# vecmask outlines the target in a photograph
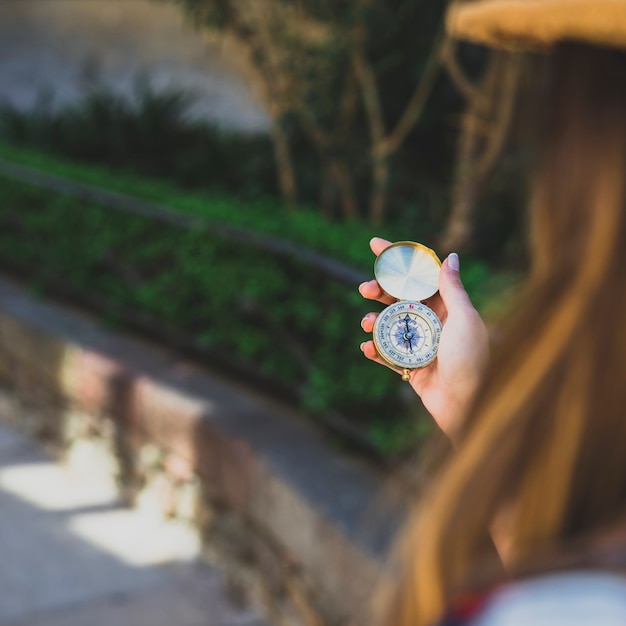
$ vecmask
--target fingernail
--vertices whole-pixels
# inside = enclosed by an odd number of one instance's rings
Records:
[[[367,342],[362,342],[360,345],[360,349],[363,353],[364,350],[364,347],[366,343]]]
[[[457,253],[451,253],[448,257],[448,267],[454,271],[459,272],[460,270],[460,264],[459,257]]]
[[[369,314],[367,314],[362,318],[361,323],[361,328],[367,319],[368,321],[369,315]]]

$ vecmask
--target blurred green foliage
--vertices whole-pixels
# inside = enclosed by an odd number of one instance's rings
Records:
[[[43,104],[31,111],[21,111],[5,104],[0,107],[0,139],[31,147],[77,161],[105,165],[127,172],[165,178],[185,188],[201,188],[230,193],[242,198],[277,195],[276,179],[271,142],[265,134],[244,134],[227,130],[203,121],[188,119],[187,112],[192,96],[179,91],[164,91],[156,93],[146,86],[137,86],[135,101],[104,91],[93,91],[77,104],[58,110],[50,110]]]
[[[392,456],[412,445],[427,429],[416,398],[403,396],[404,386],[394,374],[363,359],[358,347],[365,338],[358,323],[364,313],[380,306],[362,301],[354,286],[332,279],[309,264],[229,242],[205,229],[178,228],[39,189],[3,178],[0,187],[0,263],[27,278],[36,289],[68,295],[95,308],[107,321],[127,325],[146,320],[164,342],[172,337],[213,363],[238,372],[297,399],[301,408],[325,421],[337,413],[374,447]],[[357,224],[329,224],[318,213],[304,209],[292,214],[263,204],[244,203],[225,196],[184,194],[163,183],[64,162],[4,145],[0,147],[0,157],[35,167],[160,202],[181,211],[198,213],[224,223],[252,226],[333,255],[370,275],[373,258],[368,249],[369,230]],[[468,288],[480,306],[497,298],[504,279],[491,273],[483,263],[463,259],[463,275]],[[265,211],[267,220],[258,219]]]
[[[313,208],[302,207],[295,211],[289,211],[276,199],[265,197],[247,200],[216,190],[189,192],[166,180],[144,177],[107,167],[97,166],[60,159],[31,149],[0,142],[0,158],[41,171],[166,206],[170,208],[212,220],[252,229],[256,232],[283,237],[334,257],[369,272],[373,261],[367,244],[372,235],[371,227],[357,221],[341,224],[329,222]],[[375,232],[378,236],[392,238],[395,231],[386,225]],[[413,234],[427,243],[427,234],[418,230]]]
[[[316,415],[331,409],[350,414],[356,423],[366,424],[374,419],[391,420],[400,411],[395,376],[364,361],[357,346],[364,339],[358,323],[367,306],[356,292],[356,285],[350,286],[334,281],[305,263],[259,252],[212,236],[211,231],[173,227],[54,194],[4,179],[0,188],[0,259],[2,265],[28,277],[39,290],[59,292],[99,308],[110,322],[132,323],[143,315],[189,340],[189,345],[217,360],[216,364],[239,368],[246,374],[299,398],[302,408]]]
[[[371,275],[373,259],[367,244],[373,233],[392,240],[415,239],[433,247],[448,217],[449,192],[462,99],[438,65],[426,94],[426,104],[394,150],[377,162],[382,144],[398,126],[421,85],[437,47],[446,3],[417,0],[370,0],[350,4],[339,0],[272,0],[249,4],[242,0],[172,0],[184,6],[200,26],[234,37],[248,54],[259,81],[266,81],[264,98],[274,125],[269,135],[244,135],[187,117],[190,96],[180,92],[155,92],[139,84],[134,103],[99,90],[65,110],[50,110],[43,101],[35,111],[21,112],[3,105],[0,112],[0,158],[207,219],[211,222],[241,227],[315,250]],[[362,358],[358,347],[365,337],[358,323],[365,312],[382,306],[362,301],[354,285],[332,279],[306,262],[231,243],[209,228],[176,227],[4,179],[0,187],[0,264],[23,276],[39,291],[58,293],[88,305],[111,324],[139,327],[201,356],[207,362],[292,397],[308,413],[389,456],[404,452],[429,432],[430,420],[395,374]],[[495,272],[483,261],[462,257],[462,277],[476,305],[489,316],[501,316],[510,304],[516,277]],[[510,213],[499,211],[511,195],[504,184],[501,198],[482,213],[484,238],[496,261],[512,227]],[[280,167],[293,169],[298,202],[288,208],[278,181]],[[374,231],[366,225],[378,187],[384,197],[384,222]],[[463,62],[476,74],[484,61],[480,50],[465,49]],[[286,156],[281,165],[276,155],[279,136]],[[381,183],[375,181],[376,166],[387,168]],[[373,96],[378,99],[378,114],[367,106]],[[384,130],[382,140],[371,131],[377,124]]]

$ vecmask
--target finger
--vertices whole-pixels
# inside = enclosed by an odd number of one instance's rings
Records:
[[[377,256],[384,250],[390,246],[393,243],[383,238],[375,237],[370,240],[370,247],[372,251]]]
[[[361,284],[358,289],[360,294],[366,299],[375,300],[385,304],[391,304],[397,301],[385,293],[375,279],[370,281],[367,281]]]
[[[373,330],[375,322],[379,313],[371,312],[364,316],[361,322],[361,326],[364,331],[370,334]]]
[[[379,355],[372,340],[362,343],[360,347],[362,351],[366,358],[377,363],[386,367],[399,374],[402,374],[402,370],[391,365],[382,359]]]
[[[466,291],[461,281],[459,269],[459,264],[458,255],[451,253],[442,265],[439,278],[439,291],[444,305],[449,315],[457,310],[469,307],[473,307]]]

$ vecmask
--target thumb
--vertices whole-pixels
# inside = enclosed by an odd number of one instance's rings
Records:
[[[458,254],[452,252],[447,258],[442,265],[439,278],[439,291],[443,302],[449,314],[460,308],[464,308],[468,306],[472,307],[469,297],[462,283],[460,276],[460,266]]]

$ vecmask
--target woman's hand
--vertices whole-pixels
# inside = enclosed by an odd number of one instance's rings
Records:
[[[486,327],[470,300],[461,282],[458,255],[452,254],[442,264],[439,281],[439,292],[425,302],[438,316],[443,325],[437,358],[425,368],[413,370],[410,375],[410,383],[441,429],[453,440],[468,407],[477,391],[488,357],[489,347]],[[397,301],[384,293],[376,279],[359,285],[359,291],[363,297],[381,302],[387,305]],[[361,343],[361,349],[366,357],[388,367],[401,374],[401,370],[387,364],[378,354],[372,340]],[[377,256],[392,243],[375,237],[370,243],[371,249]],[[368,313],[360,324],[365,332],[371,333],[378,313]]]

